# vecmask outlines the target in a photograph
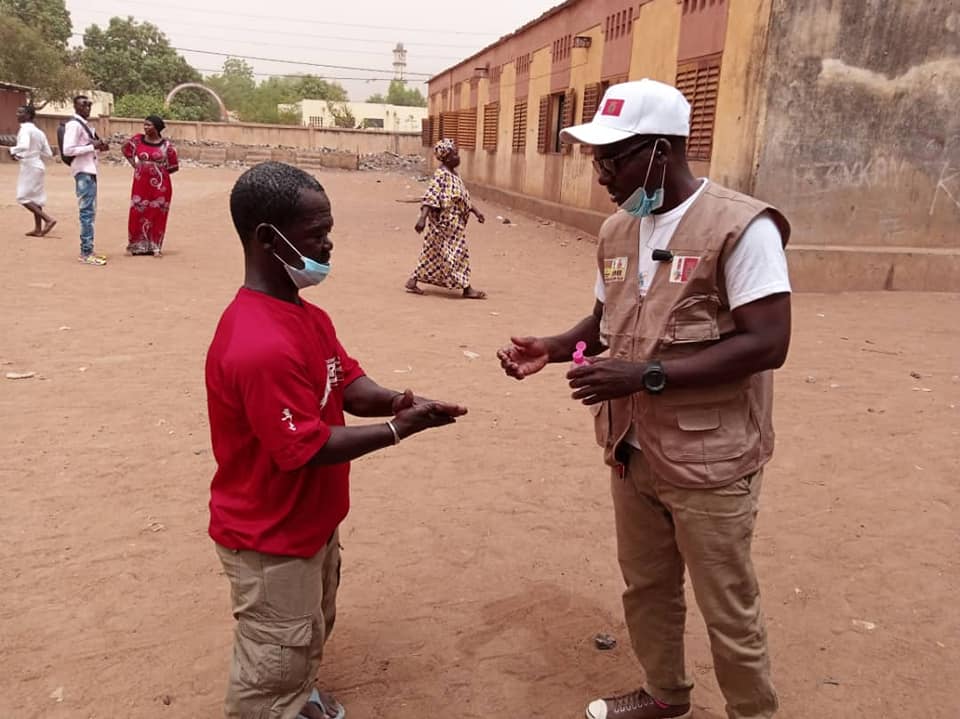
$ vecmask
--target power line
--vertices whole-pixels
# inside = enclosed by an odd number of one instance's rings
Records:
[[[339,65],[273,58],[262,57],[213,51],[176,47],[171,48],[180,52],[186,52],[249,60],[290,64],[343,70],[384,73],[391,75],[395,73],[393,69],[381,69]],[[429,78],[434,75],[430,73],[423,73],[407,72],[406,75],[414,75],[425,78]]]
[[[270,62],[324,68],[364,72],[384,73],[392,76],[395,70],[319,63],[306,61],[264,57],[233,53],[170,46],[173,50],[198,54],[257,61],[262,62]],[[408,72],[405,74],[421,77],[427,79],[434,75],[430,73]],[[389,77],[384,78],[370,78],[373,79],[392,79]]]
[[[230,11],[230,15],[236,17],[243,17],[260,20],[270,20],[290,22],[300,25],[323,25],[354,28],[384,30],[399,32],[440,33],[448,35],[460,35],[484,37],[498,37],[499,33],[491,32],[457,31],[444,28],[414,28],[338,22],[314,20],[299,18],[279,17],[275,15],[261,15],[246,13],[241,13]],[[201,8],[164,4],[162,8],[185,12],[220,15],[220,12]],[[136,5],[155,7],[154,2],[144,2],[136,0],[124,0],[123,6]]]
[[[391,78],[383,78],[340,76],[323,75],[320,79],[326,81],[354,81],[377,82],[389,82]],[[295,78],[303,78],[304,74],[288,73],[251,72],[251,74],[258,77]],[[222,74],[222,69],[195,68],[198,72],[210,75]]]
[[[317,50],[316,46],[304,46],[290,45],[286,43],[263,43],[258,41],[234,38],[239,42],[256,47],[282,47],[293,50]],[[367,50],[358,50],[350,48],[329,47],[325,46],[326,51],[344,52],[350,54],[357,54],[377,56],[381,57],[391,55],[393,50],[392,46],[381,51]],[[222,37],[216,37],[177,32],[175,36],[198,40],[208,40],[218,42],[222,41]],[[416,59],[432,59],[450,61],[461,60],[461,56],[442,56],[422,55],[417,52]],[[83,39],[83,34],[74,32],[71,36]],[[316,36],[304,34],[315,39],[321,39]],[[351,38],[331,38],[334,39],[351,40]],[[376,42],[392,43],[392,41],[378,41]]]
[[[317,35],[313,33],[291,32],[284,30],[253,29],[234,25],[222,25],[218,23],[217,28],[225,30],[254,31],[259,34],[266,33],[272,33],[282,35],[286,37],[303,37],[315,40],[337,40],[365,44],[379,44],[386,43],[393,45],[396,41],[389,39],[363,38],[340,36]],[[474,46],[468,45],[466,51],[464,44],[451,44],[416,42],[405,42],[405,47],[423,47],[453,49],[459,50],[466,54],[470,54],[470,48]],[[134,18],[140,21],[145,21],[155,25],[162,21]],[[73,33],[73,35],[83,38],[83,33]],[[167,35],[175,33],[162,32]],[[223,38],[215,38],[219,42]],[[246,39],[242,42],[251,42]],[[394,48],[390,47],[389,52]]]

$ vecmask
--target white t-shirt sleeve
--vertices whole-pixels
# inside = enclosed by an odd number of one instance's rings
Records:
[[[597,300],[603,303],[606,303],[605,287],[602,274],[598,268],[595,284],[594,294]]]
[[[728,299],[731,310],[774,294],[791,292],[787,261],[779,229],[769,213],[763,213],[753,220],[744,232],[739,242],[727,259],[724,272]]]

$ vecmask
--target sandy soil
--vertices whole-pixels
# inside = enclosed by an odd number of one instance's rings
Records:
[[[338,622],[321,678],[356,718],[579,717],[591,697],[636,686],[641,679],[622,622],[607,479],[586,410],[570,401],[559,366],[523,384],[503,378],[493,354],[512,332],[540,333],[566,328],[591,308],[594,245],[576,234],[487,205],[488,218],[508,214],[516,225],[470,226],[476,286],[491,293],[487,302],[405,294],[401,285],[416,259],[415,205],[396,203],[421,191],[415,180],[399,175],[324,173],[337,221],[333,277],[305,295],[330,310],[345,344],[378,381],[468,403],[472,414],[461,423],[355,463],[352,512],[343,529],[345,567]],[[206,533],[208,484],[212,471],[201,364],[217,318],[241,281],[241,253],[229,221],[226,196],[237,171],[187,168],[177,178],[165,258],[124,257],[129,174],[124,168],[104,168],[96,249],[112,256],[108,268],[79,266],[75,200],[64,167],[49,170],[50,209],[61,221],[51,238],[25,239],[30,217],[12,202],[16,167],[0,167],[2,371],[35,371],[33,379],[0,380],[0,519],[4,540],[0,548],[0,718],[219,717],[232,627],[225,581]],[[960,550],[958,433],[960,429],[960,295],[853,294],[796,297],[793,352],[777,379],[778,452],[767,473],[756,549],[784,718],[960,717]],[[689,663],[697,681],[698,719],[724,715],[701,619],[689,621]],[[592,648],[596,632],[611,632],[621,640],[611,653]]]

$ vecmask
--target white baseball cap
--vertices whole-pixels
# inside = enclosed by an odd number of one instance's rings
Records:
[[[593,146],[609,145],[639,135],[677,136],[688,137],[690,132],[690,105],[682,93],[673,86],[647,79],[610,86],[605,93],[597,112],[591,122],[566,128],[561,131],[560,138],[564,143],[581,143]]]

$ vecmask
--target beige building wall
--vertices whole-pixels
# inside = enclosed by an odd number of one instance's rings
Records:
[[[343,102],[345,103],[333,103],[338,106],[345,106],[357,121],[358,127],[363,125],[364,120],[380,120],[383,124],[382,129],[387,132],[420,132],[422,120],[428,117],[430,110],[425,107],[411,107],[377,103]],[[280,105],[281,109],[293,109],[300,113],[302,126],[325,128],[335,127],[334,117],[330,110],[330,104],[324,100],[303,100],[291,105]]]
[[[588,85],[600,82],[601,78],[604,39],[602,25],[597,25],[580,34],[591,38],[591,48],[574,48],[572,52],[571,75],[570,85],[576,92],[577,104],[575,119],[577,123],[593,119],[583,117],[584,91]],[[585,153],[576,145],[564,159],[562,166],[562,181],[559,202],[577,207],[588,208],[592,206],[596,183],[596,178],[592,165],[592,154]]]
[[[79,94],[87,95],[90,99],[92,103],[91,118],[106,117],[113,115],[114,105],[114,97],[112,93],[99,91],[87,91]],[[57,103],[49,103],[43,107],[42,112],[46,115],[51,115],[61,117],[70,117],[74,115],[73,101],[66,101]],[[142,118],[139,118],[142,124]]]
[[[767,39],[772,0],[730,0],[730,21],[728,25],[721,70],[710,172],[712,179],[730,188],[749,193],[753,190],[753,180],[758,144],[758,132],[764,112],[765,100],[764,74]]]
[[[640,6],[638,17],[634,24],[629,78],[633,80],[647,78],[674,85],[676,76],[681,17],[681,5],[674,0],[654,0]]]

